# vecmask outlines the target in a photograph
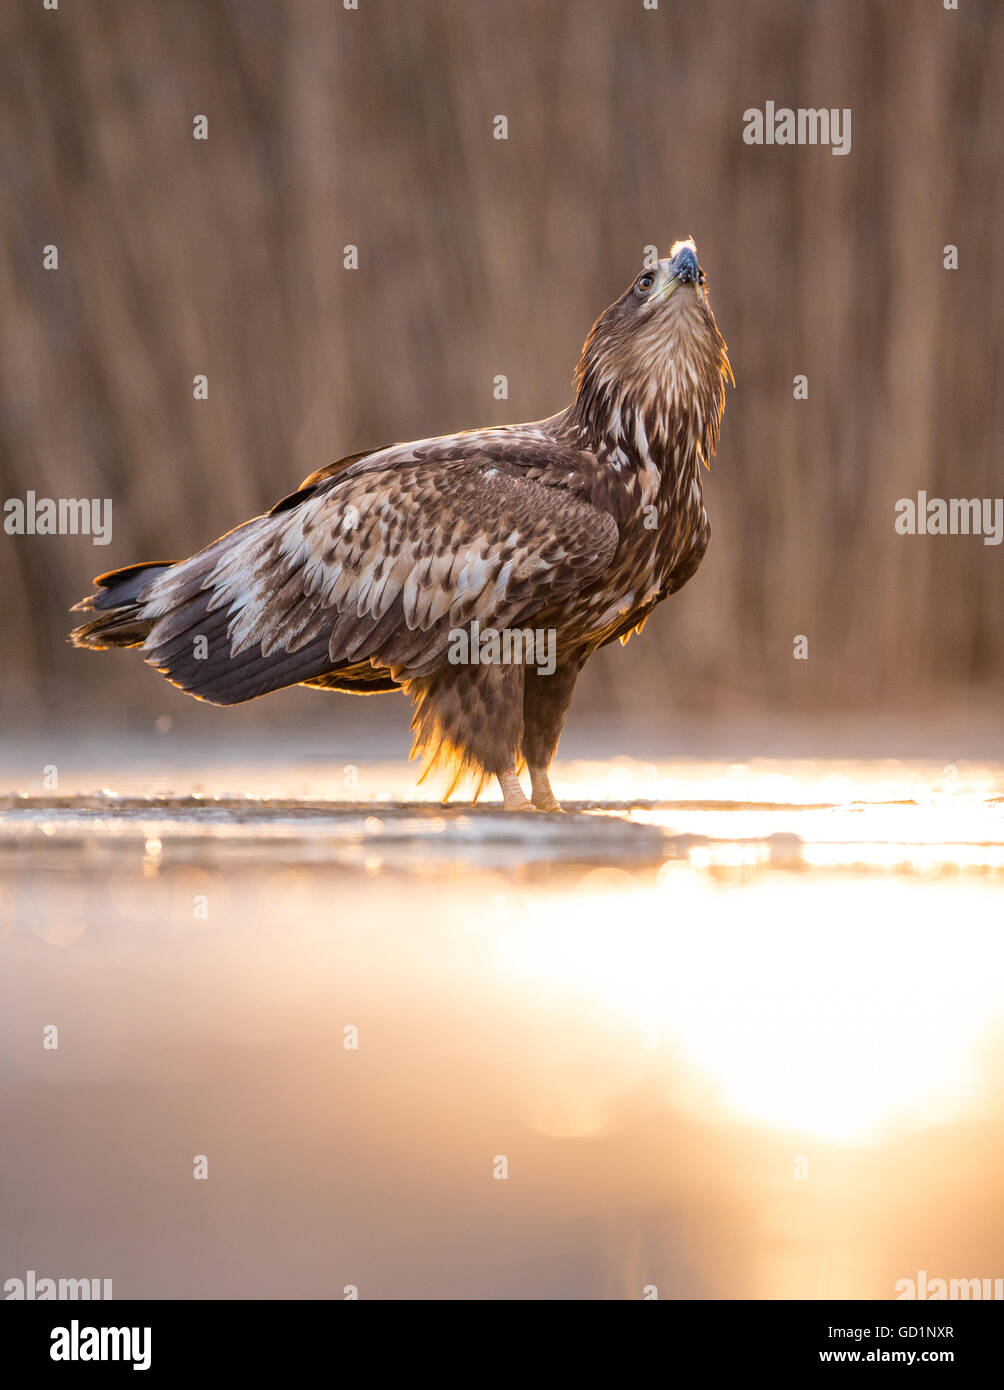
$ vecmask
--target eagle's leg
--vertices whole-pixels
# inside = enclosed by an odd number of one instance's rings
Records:
[[[547,674],[529,666],[525,668],[523,712],[523,752],[530,774],[532,790],[532,803],[538,810],[558,812],[562,810],[550,784],[548,773],[570,705],[575,683],[582,664],[582,658],[577,657],[556,666],[553,672]]]
[[[521,788],[516,770],[520,750],[523,716],[524,668],[518,664],[448,664],[427,677],[412,680],[405,686],[415,706],[412,728],[414,735],[413,756],[420,752],[429,759],[426,773],[438,764],[447,766],[453,777],[444,799],[448,799],[464,775],[474,776],[481,783],[490,776],[499,779],[505,810],[530,811],[536,809]]]
[[[507,811],[524,811],[529,812],[538,808],[526,797],[515,769],[498,774],[498,779],[503,796],[503,809]]]
[[[561,812],[563,809],[556,797],[550,783],[547,768],[540,766],[528,765],[531,779],[532,799],[532,805],[538,810],[548,812]]]

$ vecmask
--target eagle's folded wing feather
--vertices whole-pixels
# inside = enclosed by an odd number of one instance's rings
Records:
[[[153,623],[144,645],[147,660],[184,689],[213,702],[229,704],[366,661],[400,681],[429,673],[446,659],[450,632],[477,617],[483,627],[516,627],[575,594],[610,563],[619,535],[614,518],[559,488],[544,485],[469,455],[453,459],[357,464],[306,491],[303,500],[245,524],[152,581],[143,598],[143,615]]]

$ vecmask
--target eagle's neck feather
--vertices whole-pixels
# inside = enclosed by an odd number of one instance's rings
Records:
[[[577,398],[569,413],[569,421],[584,445],[616,465],[644,471],[656,468],[674,492],[687,479],[700,475],[700,464],[708,464],[717,446],[726,378],[731,376],[725,344],[709,310],[695,308],[629,336],[605,326],[602,316],[587,339],[576,373]]]

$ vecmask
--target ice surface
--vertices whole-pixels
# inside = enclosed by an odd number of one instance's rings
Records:
[[[1000,1274],[999,1158],[1004,1130],[1004,836],[999,766],[809,760],[561,763],[555,781],[568,815],[517,815],[417,798],[407,763],[257,762],[205,751],[178,761],[32,755],[0,801],[0,1079],[4,1108],[3,1264],[7,1274],[113,1278],[115,1297],[338,1297],[351,1284],[365,1297],[637,1297],[651,1283],[663,1296],[891,1297],[900,1277]],[[58,764],[58,789],[40,785],[47,762]],[[198,1154],[208,1157],[208,1181],[192,1179]]]

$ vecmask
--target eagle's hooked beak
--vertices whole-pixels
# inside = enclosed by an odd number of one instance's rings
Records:
[[[680,242],[673,246],[667,265],[670,274],[659,298],[667,300],[679,285],[692,284],[699,293],[705,277],[699,266],[695,247],[692,241]]]

